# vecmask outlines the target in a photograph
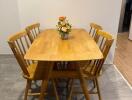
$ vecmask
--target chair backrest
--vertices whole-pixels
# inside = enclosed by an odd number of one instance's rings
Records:
[[[22,32],[17,33],[13,35],[8,38],[8,43],[11,49],[19,64],[23,72],[23,74],[29,76],[29,73],[27,69],[28,65],[29,65],[33,62],[24,59],[24,54],[25,56],[26,51],[29,47],[31,43],[27,35],[26,31],[22,31]]]
[[[26,27],[26,30],[28,35],[31,42],[31,44],[40,32],[40,23],[36,23],[31,25]]]
[[[99,25],[94,23],[90,23],[90,27],[89,34],[94,38],[95,35],[98,30],[102,30],[103,28]]]
[[[105,61],[111,47],[114,40],[111,34],[107,32],[101,31],[103,30],[98,30],[95,37],[97,43],[99,47],[103,54],[104,58],[103,59],[95,60],[94,60],[90,62],[92,67],[90,71],[91,74],[95,75],[99,75],[100,71],[101,70],[104,63],[104,61]]]

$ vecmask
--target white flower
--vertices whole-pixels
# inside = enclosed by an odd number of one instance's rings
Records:
[[[58,25],[57,28],[58,30],[62,30],[61,29]]]
[[[58,30],[60,31],[61,29],[59,26]]]
[[[70,26],[67,26],[67,29],[70,29]]]
[[[63,27],[60,29],[64,32],[67,32],[67,27]]]
[[[62,26],[65,26],[66,24],[63,20],[61,23]]]

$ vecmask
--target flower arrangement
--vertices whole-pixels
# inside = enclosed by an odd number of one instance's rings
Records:
[[[60,18],[59,16],[59,21],[57,27],[58,32],[59,30],[59,34],[60,34],[62,39],[68,39],[68,35],[71,31],[71,27],[72,27],[68,22],[68,21],[65,16],[61,16]]]

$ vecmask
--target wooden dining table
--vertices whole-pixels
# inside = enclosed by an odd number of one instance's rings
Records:
[[[34,41],[29,49],[26,53],[25,57],[24,58],[28,60],[33,60],[38,61],[38,66],[41,65],[45,64],[47,61],[47,64],[50,65],[46,67],[53,66],[51,65],[55,62],[67,61],[65,62],[76,61],[84,61],[89,60],[102,59],[103,57],[103,55],[98,46],[94,40],[85,29],[80,29],[75,28],[77,29],[72,29],[72,30],[69,35],[69,38],[66,40],[62,40],[59,33],[56,29],[47,29],[40,33],[36,39]],[[49,72],[49,76],[52,71],[53,68],[50,68]],[[43,95],[39,97],[42,99],[43,97]],[[50,77],[47,77],[47,82],[48,80]],[[44,86],[43,82],[42,85],[43,86]],[[43,92],[43,91],[44,90],[40,91]],[[88,98],[86,99],[88,100]]]

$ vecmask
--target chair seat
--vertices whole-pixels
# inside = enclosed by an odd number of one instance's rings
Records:
[[[81,62],[77,62],[76,65],[77,66],[81,68],[85,78],[91,76],[89,77],[93,77],[95,72],[94,73],[95,69],[94,71],[95,68],[94,63],[89,61],[85,61]]]
[[[28,73],[29,71],[29,76],[25,75],[22,76],[27,79],[33,80],[34,78],[35,71],[37,67],[37,63],[33,64],[32,64],[27,67]]]
[[[71,67],[76,69],[77,67],[82,68],[79,70],[82,70],[83,74],[82,72],[83,77],[87,79],[91,78],[91,79],[96,77],[94,74],[93,70],[92,72],[91,70],[93,66],[92,62],[90,65],[89,61],[82,61],[80,62],[76,62],[76,65],[74,61],[74,64],[70,64],[70,68]]]
[[[46,74],[45,70],[46,72],[46,70],[44,66],[38,66],[37,67],[38,63],[33,63],[35,64],[31,64],[30,67],[29,65],[27,69],[29,73],[29,76],[23,75],[24,78],[32,80],[41,80],[45,78],[46,76],[45,72]]]
[[[92,76],[92,74],[91,70],[93,66],[91,65],[87,65],[86,68],[83,69],[83,73],[87,74],[91,74]]]
[[[93,66],[92,62],[91,65],[89,61],[82,61],[80,62],[74,62],[69,65],[69,67],[71,67],[75,69],[78,67],[84,70],[82,71],[85,73],[93,74],[91,72],[91,70]]]
[[[28,78],[33,79],[34,79],[36,68],[37,70],[37,63],[33,64],[30,64],[32,65],[28,66],[27,70],[28,70],[30,77]]]

